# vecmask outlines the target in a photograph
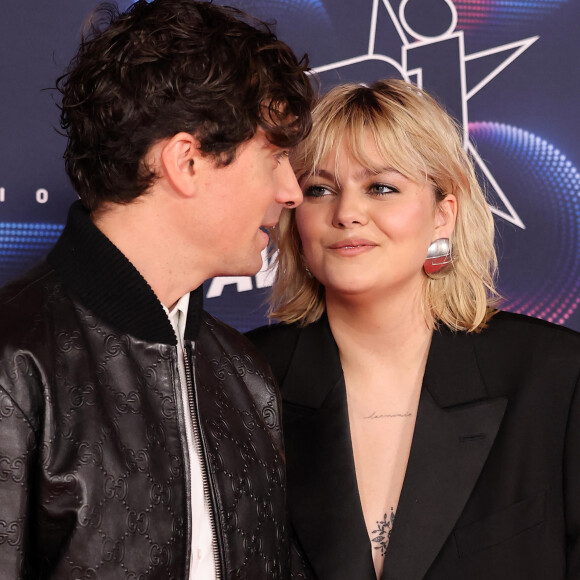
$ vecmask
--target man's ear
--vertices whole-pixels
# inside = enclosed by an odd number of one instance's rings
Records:
[[[200,159],[199,143],[193,136],[185,132],[180,132],[164,142],[162,145],[160,154],[161,174],[171,185],[176,192],[187,197],[189,197],[195,194],[196,181],[194,178],[196,173],[196,160]]]
[[[436,212],[436,230],[437,238],[450,238],[454,230],[457,214],[457,200],[455,194],[447,194],[444,199],[437,203]]]

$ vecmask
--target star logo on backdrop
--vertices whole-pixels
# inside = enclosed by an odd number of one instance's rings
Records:
[[[525,229],[524,224],[498,182],[469,139],[468,133],[469,113],[469,101],[526,51],[540,37],[534,36],[467,55],[465,51],[463,30],[457,30],[457,10],[452,0],[402,0],[396,12],[389,0],[373,0],[367,53],[317,67],[313,69],[324,81],[325,75],[337,80],[360,75],[361,71],[370,71],[373,65],[391,69],[391,76],[399,76],[436,95],[454,117],[462,123],[464,146],[479,172],[484,176],[495,193],[495,203],[489,207],[493,213],[520,228]],[[442,30],[427,33],[416,30],[411,22],[413,14],[421,11],[428,14],[435,6],[439,11],[439,22],[446,22]],[[381,52],[378,44],[389,35],[398,38],[399,58]]]

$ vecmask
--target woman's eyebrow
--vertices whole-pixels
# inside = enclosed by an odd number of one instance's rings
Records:
[[[321,178],[333,181],[335,180],[335,175],[332,173],[323,169],[316,169],[318,170],[308,172],[303,174],[298,177],[298,182],[301,183],[304,179],[308,179],[314,177],[321,177]]]
[[[401,172],[397,170],[390,166],[380,167],[375,169],[365,168],[361,169],[361,171],[357,174],[356,178],[362,179],[371,178],[375,176],[388,173],[395,174],[398,176],[402,176]]]

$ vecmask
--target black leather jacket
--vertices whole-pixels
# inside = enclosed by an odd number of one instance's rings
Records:
[[[0,578],[117,579],[187,579],[191,537],[190,481],[181,392],[178,371],[176,337],[158,299],[132,265],[96,228],[78,202],[71,209],[67,226],[47,261],[0,292]],[[192,293],[185,336],[187,362],[191,364],[189,400],[200,445],[213,515],[217,563],[221,578],[273,579],[291,577],[285,505],[285,478],[277,392],[268,369],[243,336],[201,310],[201,289]]]

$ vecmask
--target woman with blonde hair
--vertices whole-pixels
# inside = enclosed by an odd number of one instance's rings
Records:
[[[402,580],[515,580],[580,578],[580,414],[580,334],[548,323],[496,310],[494,222],[455,123],[429,95],[404,80],[383,80],[368,86],[350,84],[336,87],[320,100],[313,113],[313,132],[292,154],[292,163],[305,197],[301,207],[285,211],[273,236],[279,250],[271,313],[278,323],[248,333],[273,367],[283,395],[290,517],[295,535],[319,580],[397,579]]]

